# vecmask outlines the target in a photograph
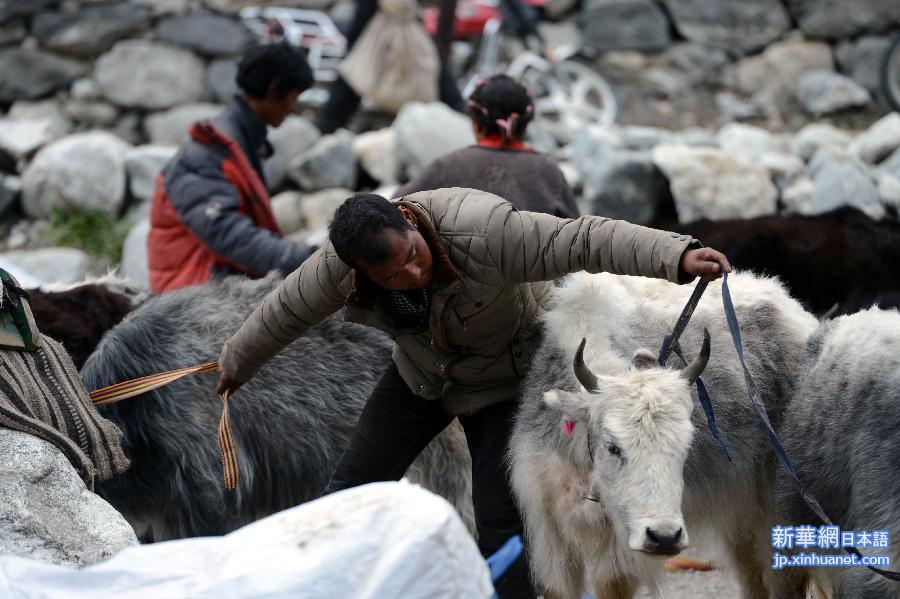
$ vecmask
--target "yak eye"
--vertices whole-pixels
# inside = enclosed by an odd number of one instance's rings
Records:
[[[607,451],[612,455],[619,457],[621,456],[621,452],[620,448],[616,445],[612,443],[607,443],[606,446]]]

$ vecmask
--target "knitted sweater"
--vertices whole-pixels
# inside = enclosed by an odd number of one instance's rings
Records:
[[[520,210],[545,213],[562,218],[576,218],[580,216],[573,194],[557,164],[548,156],[532,151],[470,146],[445,155],[431,162],[419,176],[397,190],[394,197],[401,197],[420,191],[457,187],[472,188],[488,192],[507,200]]]

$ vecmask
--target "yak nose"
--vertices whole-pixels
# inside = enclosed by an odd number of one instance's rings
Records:
[[[683,540],[683,530],[680,526],[674,532],[669,532],[648,527],[645,529],[645,541],[643,549],[644,552],[656,555],[676,555],[682,551],[685,547]]]

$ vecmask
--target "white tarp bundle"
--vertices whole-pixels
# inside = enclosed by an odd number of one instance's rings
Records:
[[[0,557],[0,598],[73,599],[113,597],[117,599],[156,598],[357,598],[486,598],[494,594],[488,569],[468,531],[447,501],[416,486],[404,483],[377,483],[337,493],[279,513],[224,536],[173,541],[128,548],[102,564],[77,570],[14,557]]]

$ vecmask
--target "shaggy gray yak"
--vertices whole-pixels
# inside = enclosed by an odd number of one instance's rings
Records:
[[[318,497],[349,440],[362,407],[390,359],[391,342],[382,332],[333,317],[314,327],[266,365],[262,371],[232,396],[229,403],[240,463],[240,483],[236,491],[225,491],[216,433],[223,402],[215,392],[216,374],[208,373],[186,377],[160,389],[99,409],[122,429],[124,450],[132,465],[122,476],[98,485],[98,492],[123,514],[144,541],[223,534],[259,518]],[[81,370],[87,387],[92,390],[132,378],[214,360],[226,340],[280,280],[272,275],[256,281],[235,277],[150,298],[107,334]],[[447,498],[459,510],[470,530],[474,529],[471,502],[470,462],[463,433],[455,424],[435,440],[410,469],[409,478]]]
[[[666,557],[679,553],[691,542],[702,545],[715,541],[740,579],[743,598],[766,599],[771,553],[769,526],[773,511],[776,464],[766,434],[749,402],[742,372],[723,315],[720,281],[709,286],[680,342],[691,365],[680,370],[674,355],[665,369],[657,366],[658,347],[674,325],[693,288],[659,280],[624,276],[577,274],[556,291],[555,304],[545,315],[545,336],[533,359],[510,449],[513,485],[524,516],[533,574],[547,597],[581,598],[586,591],[604,599],[632,597],[645,584],[656,597]],[[782,421],[808,338],[818,323],[774,280],[735,272],[728,279],[742,331],[746,358],[774,426]],[[701,371],[716,411],[719,428],[733,451],[731,463],[711,433],[691,382]],[[711,350],[701,352],[705,327],[711,339]],[[582,353],[576,353],[583,336],[587,341]]]
[[[900,312],[871,309],[821,323],[810,339],[796,393],[789,404],[780,433],[800,479],[813,494],[834,523],[843,531],[888,531],[889,548],[867,546],[859,549],[864,554],[890,555],[892,565],[879,567],[896,571],[900,565],[900,392]],[[775,572],[775,591],[772,598],[787,599],[800,596],[810,581],[829,591],[832,599],[897,599],[900,595],[900,586],[860,566],[852,567],[786,567]],[[780,471],[778,477],[776,523],[785,526],[809,525],[819,529],[819,519],[811,512],[784,473]],[[847,555],[840,549],[794,546],[794,552]],[[781,554],[790,555],[793,551],[778,549]]]

